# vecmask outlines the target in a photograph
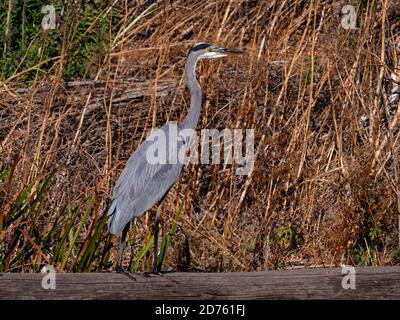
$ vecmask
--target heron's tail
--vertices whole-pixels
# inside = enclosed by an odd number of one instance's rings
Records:
[[[117,230],[116,225],[116,219],[115,219],[117,215],[116,212],[117,212],[116,203],[115,201],[112,201],[112,203],[110,207],[107,215],[108,217],[108,227],[109,231],[111,234],[115,234],[118,233],[119,230]]]
[[[121,231],[122,231],[126,224],[130,221],[131,217],[131,216],[127,215],[126,213],[130,212],[129,207],[124,207],[118,199],[114,199],[111,205],[107,215],[108,215],[108,228],[110,233],[112,234],[116,234]]]

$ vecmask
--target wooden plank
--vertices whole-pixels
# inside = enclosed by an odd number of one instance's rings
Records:
[[[0,299],[159,299],[163,300],[174,299],[318,299],[400,299],[400,266],[374,267],[356,268],[356,289],[342,289],[342,281],[344,276],[341,268],[331,268],[280,270],[261,272],[237,273],[168,273],[161,276],[156,275],[109,273],[56,273],[56,290],[46,290],[42,288],[42,281],[44,274],[14,273],[0,273]]]

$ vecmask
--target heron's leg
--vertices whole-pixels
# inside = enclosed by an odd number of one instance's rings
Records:
[[[117,271],[120,272],[123,270],[122,267],[122,261],[124,249],[124,242],[122,240],[122,236],[121,236],[118,250],[117,261]]]
[[[153,227],[154,241],[153,263],[153,273],[158,273],[158,243],[159,223],[159,219],[161,207],[161,205],[159,205],[157,209],[157,212],[155,220]]]
[[[186,263],[184,267],[184,268],[186,272],[189,268],[191,263],[191,257],[190,250],[189,239],[187,235],[184,231],[181,225],[178,225],[178,226],[183,234],[185,238],[185,247]]]
[[[128,223],[124,228],[122,232],[122,234],[120,238],[120,242],[118,250],[117,263],[117,271],[120,272],[124,269],[122,269],[122,264],[123,254],[125,247],[125,240],[130,226],[130,222],[128,222]]]

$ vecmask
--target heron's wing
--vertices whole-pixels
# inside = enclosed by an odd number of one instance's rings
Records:
[[[170,171],[172,166],[169,164],[156,162],[149,160],[154,149],[154,144],[160,141],[153,141],[155,136],[159,137],[163,134],[168,141],[169,137],[169,128],[172,124],[167,122],[167,124],[153,132],[150,136],[148,136],[144,142],[140,145],[138,147],[128,160],[124,168],[116,182],[113,192],[113,199],[117,198],[120,194],[128,191],[133,196],[139,195],[145,187],[156,175],[160,174],[160,171]],[[181,144],[178,140],[178,149],[180,148]],[[166,142],[161,141],[161,145]],[[161,146],[165,148],[165,145]]]
[[[116,182],[113,192],[113,199],[117,198],[123,193],[128,191],[134,195],[140,193],[140,192],[148,181],[151,180],[154,175],[163,165],[158,163],[152,164],[148,164],[146,157],[146,152],[149,148],[152,142],[145,140],[135,151],[130,157],[127,162],[124,168]]]
[[[160,133],[165,135],[168,140],[168,130],[171,123],[167,123],[166,125],[158,129],[141,144],[130,157],[125,167],[121,173],[117,181],[113,191],[112,200],[113,201],[108,214],[110,217],[109,224],[110,232],[115,233],[122,229],[134,216],[138,216],[150,208],[162,198],[169,189],[177,180],[183,164],[154,163],[148,160],[148,153],[150,148],[154,147],[154,135],[160,136]]]

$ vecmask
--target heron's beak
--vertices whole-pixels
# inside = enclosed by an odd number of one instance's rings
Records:
[[[244,51],[240,49],[234,48],[214,47],[210,47],[209,52],[205,54],[205,58],[215,58],[224,57],[230,54],[240,54],[244,53]]]
[[[211,48],[211,51],[214,52],[220,53],[225,55],[230,54],[243,54],[244,52],[243,50],[236,48],[230,48],[218,47],[214,47],[216,48]]]

